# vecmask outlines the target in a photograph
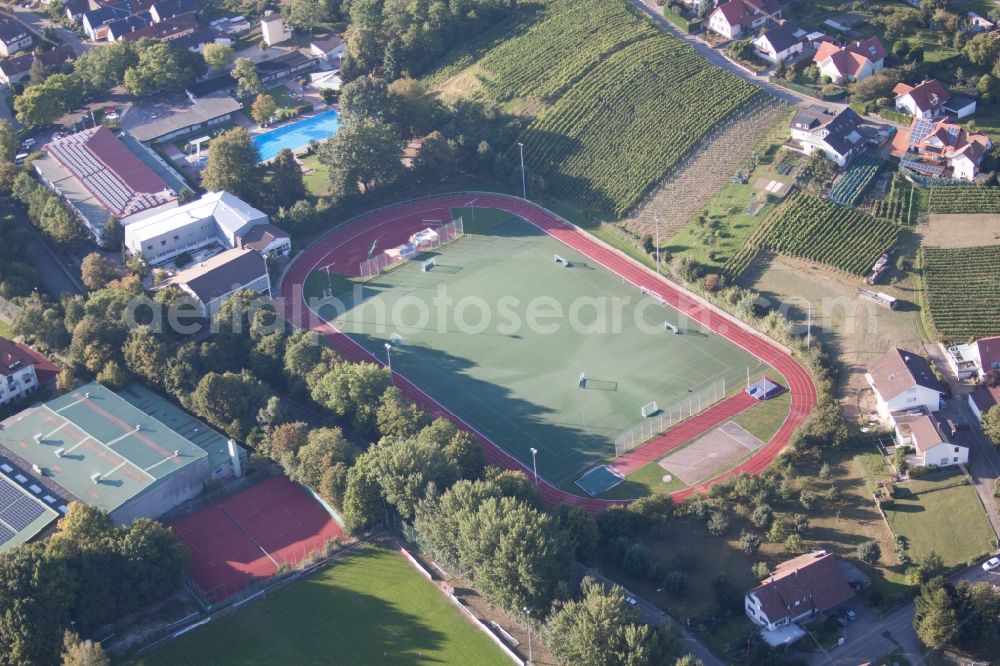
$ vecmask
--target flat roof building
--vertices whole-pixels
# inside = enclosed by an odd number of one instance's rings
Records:
[[[203,316],[213,318],[226,300],[238,291],[251,291],[271,297],[270,282],[266,259],[258,251],[247,248],[234,248],[221,253],[195,266],[180,272],[165,282],[163,286],[176,286],[197,300],[201,304]]]
[[[32,474],[40,485],[54,484],[65,501],[78,501],[106,510],[117,523],[127,523],[139,516],[153,518],[200,493],[206,482],[214,477],[220,459],[158,419],[156,409],[152,415],[137,406],[145,399],[141,391],[136,393],[135,404],[97,383],[92,382],[46,403],[25,410],[0,423],[0,456]],[[193,427],[209,430],[203,423]]]
[[[232,97],[223,93],[214,93],[197,98],[192,95],[169,96],[143,101],[132,106],[124,115],[121,121],[123,128],[139,141],[167,141],[180,136],[209,129],[222,124],[231,118],[232,114],[242,108],[241,104]]]

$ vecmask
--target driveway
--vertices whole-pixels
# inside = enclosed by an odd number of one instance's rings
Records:
[[[942,343],[924,343],[924,349],[940,370],[951,388],[952,397],[947,400],[946,407],[941,414],[959,425],[965,425],[968,429],[957,432],[954,438],[956,444],[967,446],[970,450],[970,462],[967,470],[972,479],[975,488],[985,508],[994,532],[994,536],[1000,535],[1000,514],[994,494],[995,484],[1000,475],[1000,452],[984,434],[977,419],[968,407],[968,396],[975,387],[969,382],[959,380],[946,360],[946,351]]]
[[[809,664],[816,666],[824,665],[853,666],[875,660],[882,656],[893,653],[902,653],[913,666],[922,666],[925,662],[923,656],[925,651],[920,644],[912,625],[915,611],[913,603],[909,603],[890,612],[881,618],[873,611],[863,606],[859,599],[848,606],[858,614],[857,621],[848,623],[845,629],[846,642],[826,652],[811,653],[803,656]]]
[[[53,28],[60,42],[70,46],[76,55],[80,55],[85,51],[94,47],[94,45],[86,43],[75,33],[53,22],[49,17],[31,10],[15,5],[13,9],[18,19],[37,35],[41,36],[45,28]]]

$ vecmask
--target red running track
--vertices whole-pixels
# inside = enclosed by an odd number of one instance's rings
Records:
[[[374,211],[338,228],[296,257],[283,276],[280,286],[280,302],[286,317],[293,325],[322,334],[339,353],[349,360],[385,363],[355,341],[318,317],[305,303],[303,285],[311,271],[335,263],[336,272],[355,274],[352,265],[359,256],[359,247],[367,248],[375,237],[395,245],[404,242],[411,233],[424,226],[423,219],[447,219],[450,208],[467,207],[473,200],[478,208],[496,208],[518,216],[636,286],[658,296],[668,304],[710,331],[723,336],[773,368],[782,375],[791,394],[791,410],[777,433],[747,461],[702,485],[674,493],[673,497],[679,500],[720,480],[743,473],[757,474],[764,470],[787,445],[793,433],[807,418],[816,401],[816,390],[810,374],[780,345],[751,330],[682,288],[658,277],[645,267],[547,210],[528,201],[496,193],[464,193],[413,201]],[[530,468],[398,373],[394,373],[394,381],[408,397],[434,416],[444,416],[475,435],[483,449],[488,463],[531,474]],[[579,497],[540,479],[541,496],[549,504],[563,503],[581,506],[592,512],[625,502]],[[705,412],[703,416],[726,406],[724,402]]]

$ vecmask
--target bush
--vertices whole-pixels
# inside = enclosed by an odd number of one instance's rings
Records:
[[[633,543],[627,549],[622,560],[622,565],[624,569],[628,574],[639,577],[648,577],[655,572],[657,565],[650,550],[641,543]]]
[[[707,523],[708,532],[716,536],[720,536],[728,530],[729,524],[729,520],[726,515],[718,511],[714,511],[711,515]]]
[[[755,527],[762,528],[767,528],[771,522],[772,516],[772,511],[770,506],[766,504],[761,504],[754,508],[751,517],[751,521]]]
[[[748,555],[753,555],[758,551],[762,543],[760,536],[752,532],[744,531],[741,535],[739,540],[741,549]]]
[[[178,268],[182,268],[187,265],[191,263],[193,259],[189,253],[185,251],[178,254],[174,259],[174,263]]]
[[[873,565],[877,563],[881,557],[881,550],[879,544],[874,541],[867,541],[858,545],[857,550],[857,554],[859,559],[866,564]]]
[[[674,570],[667,573],[662,583],[663,590],[675,595],[681,596],[686,592],[688,585],[688,577],[684,572]]]

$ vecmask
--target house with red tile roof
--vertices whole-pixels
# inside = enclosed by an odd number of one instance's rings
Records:
[[[736,39],[747,36],[758,28],[781,19],[781,9],[776,0],[730,0],[717,6],[709,16],[708,25],[710,30],[728,39]]]
[[[902,166],[930,177],[949,178],[973,181],[978,174],[980,165],[984,156],[993,145],[987,134],[968,131],[960,125],[941,120],[932,121],[915,117],[909,130],[897,133],[893,140],[892,154],[900,158]]]
[[[796,622],[809,619],[819,614],[828,612],[854,598],[854,591],[847,581],[835,556],[825,551],[820,550],[793,558],[779,564],[766,580],[745,595],[745,612],[753,622],[768,631],[775,631]]]
[[[50,385],[61,370],[38,352],[27,346],[0,336],[0,407],[32,393],[41,386]]]
[[[941,82],[935,79],[927,79],[915,86],[904,83],[898,83],[893,90],[895,96],[895,106],[897,110],[916,117],[932,119],[945,113],[944,106],[950,97],[950,93]]]
[[[834,82],[843,83],[862,80],[869,77],[883,68],[887,54],[882,44],[875,36],[863,41],[858,41],[842,46],[829,42],[821,42],[813,58],[822,75],[830,77]]]

